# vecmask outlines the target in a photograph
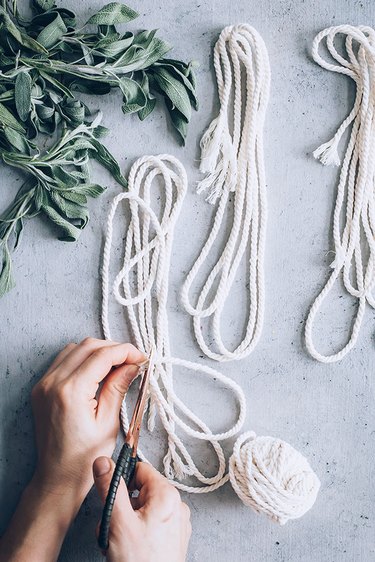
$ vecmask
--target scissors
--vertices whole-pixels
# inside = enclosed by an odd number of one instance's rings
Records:
[[[140,365],[140,369],[144,371],[140,387],[138,396],[125,440],[119,455],[111,481],[102,514],[98,539],[98,544],[101,550],[107,550],[109,545],[108,539],[112,512],[117,492],[121,477],[123,478],[127,487],[133,478],[137,462],[140,460],[137,454],[137,450],[141,425],[143,416],[147,401],[149,384],[150,377],[154,367],[154,350],[152,350],[147,361]]]

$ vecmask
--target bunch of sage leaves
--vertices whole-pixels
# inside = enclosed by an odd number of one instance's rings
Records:
[[[163,98],[174,127],[184,144],[192,109],[197,109],[196,86],[193,65],[165,57],[172,47],[156,36],[156,30],[120,33],[115,25],[127,23],[139,15],[125,4],[113,2],[105,6],[88,20],[82,28],[77,27],[75,13],[65,8],[56,7],[53,0],[32,0],[33,16],[27,19],[20,14],[16,0],[1,0],[0,11],[0,155],[4,163],[21,170],[25,178],[12,203],[0,217],[0,297],[14,286],[12,271],[11,251],[17,248],[25,219],[41,214],[58,226],[60,240],[75,241],[88,221],[87,198],[99,196],[106,188],[91,181],[89,163],[93,158],[109,170],[112,175],[122,186],[126,187],[126,180],[121,173],[118,163],[100,140],[109,131],[100,124],[101,112],[94,117],[86,105],[77,96],[77,92],[94,95],[106,95],[115,87],[122,92],[122,110],[124,114],[136,113],[142,121],[153,111],[158,100]],[[87,26],[96,25],[96,32],[87,31]]]

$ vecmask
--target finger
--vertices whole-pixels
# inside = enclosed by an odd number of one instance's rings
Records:
[[[182,502],[181,503],[181,510],[184,520],[189,521],[190,521],[191,517],[191,513],[190,509],[186,503]]]
[[[139,509],[140,509],[141,505],[140,501],[138,496],[130,496],[130,501],[132,506],[135,511]]]
[[[145,355],[131,344],[128,343],[124,344],[120,344],[103,347],[103,346],[93,352],[72,374],[72,376],[77,376],[77,382],[82,384],[85,393],[93,396],[96,392],[98,384],[106,377],[113,367],[120,366],[125,363],[130,364],[139,364],[143,362],[147,359]]]
[[[71,351],[55,368],[55,376],[61,379],[67,378],[70,375],[85,361],[94,353],[102,348],[118,345],[118,343],[113,341],[97,339],[89,337],[80,342],[80,344],[75,346]]]
[[[77,344],[73,343],[69,343],[56,357],[45,374],[45,376],[49,374],[58,367],[61,363],[77,346]]]
[[[123,479],[121,477],[113,508],[111,520],[111,529],[124,526],[124,525],[129,526],[134,522],[136,518],[132,507],[127,489]],[[112,459],[105,457],[98,457],[93,464],[93,473],[95,486],[99,496],[104,506],[108,492],[115,465]]]
[[[139,490],[139,495],[137,499],[137,504],[140,510],[149,514],[155,515],[159,518],[168,516],[176,510],[181,504],[180,494],[174,486],[169,483],[167,479],[147,463],[142,462],[137,464],[134,482],[135,487]]]
[[[166,480],[152,465],[147,462],[137,462],[136,468],[133,479],[130,486],[131,489],[140,491],[145,488],[147,489],[152,488],[158,486],[160,480]]]
[[[97,416],[103,419],[103,421],[112,421],[115,417],[118,421],[118,416],[125,394],[126,394],[131,383],[139,374],[139,367],[136,365],[123,365],[113,370],[105,379],[98,399]]]

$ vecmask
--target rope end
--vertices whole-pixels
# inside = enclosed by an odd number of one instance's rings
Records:
[[[337,148],[338,148],[338,143],[334,136],[333,139],[319,146],[313,153],[314,158],[318,159],[324,165],[331,165],[340,166],[340,159]]]

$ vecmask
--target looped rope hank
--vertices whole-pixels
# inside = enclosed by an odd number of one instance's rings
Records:
[[[241,435],[235,444],[233,453],[229,462],[229,475],[232,486],[243,503],[259,513],[263,513],[273,520],[283,525],[289,520],[296,519],[303,516],[314,504],[320,487],[320,481],[311,468],[306,458],[289,444],[279,439],[271,437],[256,437],[255,432],[248,432]]]
[[[333,234],[335,258],[331,265],[332,271],[324,287],[312,305],[307,318],[305,329],[306,348],[315,359],[325,363],[331,363],[342,359],[354,346],[357,340],[365,312],[366,301],[374,308],[375,302],[372,292],[375,280],[375,209],[374,186],[375,160],[374,154],[375,146],[375,32],[371,27],[343,25],[322,30],[314,39],[312,53],[314,60],[325,69],[349,76],[356,83],[356,94],[353,107],[331,140],[323,144],[313,154],[325,165],[333,164],[339,165],[338,145],[347,128],[351,128],[341,169],[333,218]],[[358,307],[349,339],[342,349],[335,353],[324,355],[317,351],[312,336],[313,325],[318,311],[342,273],[345,288],[349,294],[358,299]],[[324,41],[331,56],[338,64],[327,61],[319,54],[319,48]],[[338,36],[344,39],[345,55],[338,53],[335,42]]]
[[[306,460],[292,448],[279,440],[268,437],[257,437],[251,432],[239,437],[234,447],[228,473],[223,449],[220,442],[238,433],[244,422],[246,407],[244,394],[236,383],[212,368],[180,359],[171,357],[168,329],[167,306],[170,260],[174,228],[186,190],[187,181],[185,171],[180,162],[169,155],[143,157],[134,163],[129,176],[128,192],[119,194],[114,198],[109,214],[103,261],[103,302],[102,317],[104,333],[107,339],[111,338],[109,322],[109,299],[110,289],[109,274],[114,222],[119,204],[124,200],[129,202],[130,218],[125,229],[125,248],[123,264],[113,283],[113,293],[117,302],[125,307],[136,345],[147,353],[152,346],[157,352],[154,373],[150,382],[150,402],[148,424],[150,431],[154,428],[156,411],[168,436],[168,449],[164,459],[164,473],[179,489],[192,493],[203,493],[215,490],[230,480],[235,491],[245,504],[281,523],[300,516],[308,510],[314,502],[319,485]],[[239,404],[239,415],[233,427],[217,435],[186,406],[176,394],[173,387],[174,367],[183,367],[210,377],[232,391]],[[208,478],[200,472],[177,431],[182,430],[188,437],[206,441],[212,448],[217,457],[218,469],[214,476]],[[153,183],[156,178],[162,183],[162,208],[157,215],[152,206]],[[127,431],[128,419],[124,401],[121,413],[123,428]],[[198,486],[190,486],[180,482],[186,477],[194,477],[198,482]],[[135,286],[135,294],[130,290]]]
[[[200,348],[209,357],[218,361],[225,361],[244,358],[252,352],[259,339],[263,325],[264,307],[264,248],[267,207],[263,149],[263,127],[266,108],[269,96],[270,70],[267,51],[262,37],[248,24],[226,27],[221,33],[214,49],[214,61],[220,104],[219,115],[213,120],[201,140],[201,161],[200,170],[208,175],[198,184],[198,192],[208,191],[207,201],[214,203],[219,199],[212,228],[198,258],[189,273],[183,286],[181,297],[184,308],[192,316],[195,335]],[[242,259],[248,260],[249,304],[246,330],[242,341],[232,350],[228,349],[223,341],[221,333],[221,319],[225,305],[235,280]],[[222,253],[207,277],[195,305],[191,303],[189,295],[192,285],[201,269],[210,258],[217,237],[225,226],[225,217],[231,193],[233,191],[233,222]],[[212,343],[207,343],[202,330],[202,320],[212,317]]]
[[[130,219],[122,229],[125,236],[125,247],[123,265],[113,282],[113,294],[117,302],[125,307],[136,346],[147,354],[153,346],[156,350],[155,370],[150,382],[150,396],[148,426],[152,432],[155,424],[156,411],[168,436],[168,449],[163,461],[165,475],[181,490],[194,493],[214,491],[228,481],[224,452],[220,442],[237,434],[243,425],[246,413],[246,402],[242,390],[235,382],[212,368],[171,356],[168,326],[167,306],[171,250],[175,225],[187,187],[186,172],[178,160],[171,156],[162,155],[157,157],[147,156],[136,161],[131,169],[128,182],[128,191],[115,196],[110,209],[103,258],[103,298],[102,319],[105,338],[111,339],[109,320],[109,299],[110,289],[109,274],[114,222],[117,209],[122,200],[129,203]],[[209,377],[225,386],[234,394],[239,406],[238,418],[233,427],[217,435],[185,405],[175,392],[173,385],[174,367],[181,367]],[[183,431],[188,437],[206,441],[216,455],[218,467],[215,476],[207,477],[201,473],[177,431]],[[155,196],[155,179],[161,184],[161,210],[156,214],[152,207],[152,200]],[[189,486],[180,481],[187,477],[193,477],[199,482],[199,486]],[[124,402],[121,414],[124,431],[129,426]]]

